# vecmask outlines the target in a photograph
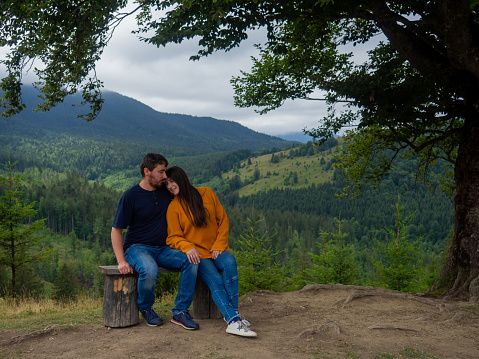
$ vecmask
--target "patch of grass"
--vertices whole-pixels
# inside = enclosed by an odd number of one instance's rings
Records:
[[[0,359],[9,358],[9,359],[14,358],[22,358],[23,354],[23,352],[21,351],[17,351],[7,354],[9,355],[7,358],[6,354],[2,354],[0,351]]]
[[[161,316],[164,320],[167,318],[171,319],[172,315],[171,309],[174,307],[174,302],[176,295],[176,293],[167,293],[162,296],[163,297],[157,298],[156,297],[155,303],[153,307],[156,313]]]
[[[52,325],[73,326],[80,324],[102,323],[102,300],[97,298],[91,298],[87,296],[80,296],[76,301],[59,303],[51,299],[34,299],[28,298],[13,300],[9,298],[0,300],[0,312],[4,314],[0,318],[0,329],[11,331],[31,331],[40,330]]]
[[[440,357],[425,353],[413,348],[405,348],[402,352],[396,355],[388,353],[381,353],[375,356],[376,359],[440,359]]]
[[[345,357],[351,359],[359,359],[360,357],[356,354],[350,351],[347,350],[343,353],[345,353]]]
[[[375,356],[376,359],[395,359],[396,357],[395,355],[388,353],[381,353]]]
[[[403,354],[405,358],[410,359],[441,359],[437,356],[435,356],[433,355],[424,353],[416,349],[410,348],[406,348],[403,350]]]
[[[473,305],[469,306],[465,306],[463,309],[474,314],[479,315],[479,305]]]
[[[271,162],[272,154],[259,156],[251,159],[251,164],[246,160],[242,161],[240,168],[232,170],[223,174],[223,179],[232,179],[236,174],[240,176],[242,182],[247,184],[240,188],[238,192],[240,196],[244,196],[276,188],[293,188],[295,189],[308,187],[312,184],[319,184],[331,181],[334,173],[334,169],[330,169],[326,170],[326,165],[321,165],[321,158],[328,162],[334,157],[328,150],[312,156],[306,156],[290,158],[288,156],[289,150],[285,150],[275,153],[279,161],[274,163]],[[285,185],[285,180],[289,177],[292,172],[296,172],[298,176],[298,182],[289,182]],[[260,178],[256,180],[252,180],[255,170],[259,170]]]
[[[5,331],[12,331],[27,332],[31,331],[42,330],[51,325],[59,325],[65,327],[74,327],[78,325],[103,325],[102,311],[103,303],[101,298],[93,298],[86,295],[81,295],[74,301],[60,303],[50,299],[34,299],[28,298],[18,299],[15,301],[9,298],[4,299],[0,298],[0,330]],[[167,317],[171,317],[171,310],[174,305],[174,294],[169,294],[156,300],[155,309],[161,316]]]
[[[316,350],[315,351],[311,351],[309,354],[313,356],[314,359],[361,359],[360,355],[348,350],[341,350],[340,353],[332,354],[327,351],[323,352]]]

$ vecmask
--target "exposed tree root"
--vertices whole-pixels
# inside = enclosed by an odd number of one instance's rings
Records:
[[[43,335],[54,331],[60,327],[59,325],[51,325],[53,326],[49,326],[42,330],[36,331],[29,333],[17,336],[14,337],[4,341],[0,342],[0,346],[16,343],[18,343],[24,340],[29,339]]]

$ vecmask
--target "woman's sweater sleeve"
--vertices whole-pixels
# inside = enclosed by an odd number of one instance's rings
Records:
[[[168,236],[166,242],[169,246],[175,249],[178,249],[185,253],[189,250],[196,247],[193,243],[187,241],[184,237],[184,233],[180,223],[181,209],[176,201],[172,201],[169,206],[167,212]]]
[[[214,201],[216,221],[218,226],[217,231],[216,240],[211,249],[212,250],[218,250],[223,251],[228,249],[229,227],[229,221],[226,213],[218,198],[214,192],[210,190],[211,195]]]

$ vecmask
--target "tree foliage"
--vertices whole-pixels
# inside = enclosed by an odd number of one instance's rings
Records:
[[[451,204],[442,193],[429,194],[423,187],[408,191],[410,180],[400,172],[395,172],[374,191],[369,189],[354,202],[334,196],[345,185],[338,171],[333,182],[297,190],[280,188],[246,197],[239,197],[234,193],[220,198],[230,219],[231,249],[239,253],[248,251],[248,247],[240,246],[238,240],[254,238],[253,244],[259,252],[269,250],[271,267],[257,265],[258,273],[241,273],[244,283],[244,291],[253,290],[257,287],[248,287],[253,276],[257,279],[258,288],[291,289],[293,283],[304,270],[311,269],[314,264],[309,253],[321,255],[322,232],[328,234],[326,241],[333,240],[338,232],[338,222],[334,218],[341,214],[341,235],[347,238],[348,247],[354,245],[354,258],[359,270],[359,284],[370,284],[377,281],[377,270],[372,264],[375,238],[384,238],[388,234],[384,228],[394,226],[394,220],[389,214],[391,206],[396,202],[398,190],[402,193],[401,202],[409,209],[419,214],[410,221],[409,234],[413,237],[422,236],[420,265],[432,269],[420,277],[420,290],[427,289],[426,283],[431,285],[431,275],[437,274],[434,266],[444,245],[444,239],[453,224]],[[57,174],[48,170],[42,171],[30,171],[29,180],[23,189],[27,202],[35,202],[36,218],[46,218],[41,243],[35,248],[54,252],[50,258],[30,264],[34,272],[25,267],[17,272],[16,282],[18,295],[49,295],[49,289],[54,283],[59,284],[63,263],[67,264],[84,292],[101,295],[102,277],[97,269],[99,265],[114,264],[109,235],[115,209],[121,193],[98,182],[92,182],[73,173]],[[160,277],[157,285],[158,293],[176,290],[178,275]],[[11,296],[11,290],[5,287],[11,280],[10,269],[0,265],[0,293]],[[303,154],[310,153],[310,144],[290,150],[288,156],[293,156],[295,161]],[[241,271],[251,258],[241,258],[241,253],[238,257],[238,265]],[[223,164],[233,166],[237,164],[233,157]],[[260,241],[263,237],[269,241],[260,249]],[[280,280],[278,287],[271,286],[276,280]],[[256,223],[252,232],[250,218]],[[46,283],[43,289],[36,285]],[[260,263],[260,258],[256,255],[256,263]],[[338,259],[331,256],[331,262]],[[305,281],[297,281],[300,286]],[[73,170],[73,166],[64,169]],[[263,267],[269,271],[262,272]],[[291,160],[285,157],[282,161]]]
[[[63,263],[63,265],[59,268],[59,272],[55,281],[53,297],[57,302],[75,301],[77,297],[79,290],[79,284],[77,279],[71,267],[67,263]]]
[[[7,74],[0,83],[0,87],[5,93],[1,100],[1,105],[7,108],[3,115],[13,115],[23,110],[26,105],[22,102],[21,91],[23,73],[33,68],[37,78],[36,87],[40,90],[42,101],[36,109],[44,111],[62,102],[65,97],[81,90],[84,104],[90,104],[90,111],[79,116],[89,120],[94,120],[101,108],[102,101],[100,89],[103,83],[94,75],[95,64],[100,58],[104,47],[110,38],[112,29],[121,16],[117,11],[126,5],[127,0],[88,0],[84,1],[42,0],[37,1],[5,0],[0,3],[0,47],[8,47],[8,55],[0,63],[6,67]]]
[[[266,232],[261,233],[258,228],[262,219],[257,219],[253,208],[251,214],[245,223],[246,227],[243,234],[233,242],[240,248],[235,253],[238,262],[239,286],[239,291],[241,295],[256,290],[268,290],[281,291],[287,289],[292,282],[287,268],[279,263],[274,261],[275,254],[272,249],[272,237]]]
[[[404,217],[402,212],[406,206],[400,204],[400,197],[398,194],[398,201],[395,206],[396,223],[394,228],[390,228],[384,242],[377,240],[377,246],[378,260],[373,264],[378,268],[381,285],[390,289],[402,291],[410,291],[415,289],[415,282],[421,269],[419,261],[421,254],[417,244],[424,238],[420,237],[413,242],[408,239],[409,235],[410,223],[412,215]]]
[[[26,204],[22,198],[23,192],[20,190],[23,184],[24,179],[20,173],[16,173],[13,168],[15,164],[9,160],[2,165],[6,171],[6,174],[0,174],[0,219],[0,266],[5,265],[11,270],[11,277],[10,292],[13,298],[17,298],[17,278],[18,270],[28,264],[43,259],[48,255],[48,251],[37,251],[37,247],[41,239],[38,232],[43,228],[44,220],[29,221],[38,212],[33,208],[35,203]]]
[[[346,126],[356,126],[358,130],[349,137],[354,144],[366,140],[375,151],[368,151],[363,162],[375,164],[374,176],[368,177],[370,168],[359,161],[348,161],[341,163],[346,171],[353,171],[351,178],[362,187],[363,179],[376,180],[387,174],[400,154],[419,157],[417,173],[426,180],[429,168],[442,159],[454,173],[456,216],[456,228],[449,258],[433,290],[440,286],[448,295],[467,298],[473,297],[479,287],[479,243],[476,236],[479,231],[478,204],[479,190],[479,97],[479,3],[475,0],[368,0],[362,1],[340,0],[299,1],[241,0],[137,0],[139,34],[145,36],[141,39],[158,47],[197,37],[200,49],[191,59],[198,59],[219,50],[231,50],[248,37],[248,32],[261,27],[267,30],[267,42],[260,46],[260,57],[254,60],[251,74],[244,73],[233,81],[238,106],[257,106],[264,112],[280,107],[287,99],[310,98],[320,90],[330,110],[311,135],[324,138],[330,137]],[[44,94],[44,110],[61,101],[66,95],[82,88],[84,99],[92,104],[92,119],[99,107],[99,80],[87,78],[114,28],[115,21],[121,18],[119,11],[127,2],[118,0],[84,1],[16,1],[0,2],[0,37],[2,46],[9,47],[7,58],[3,63],[8,71],[0,86],[5,92],[2,102],[8,107],[7,115],[20,111],[23,107],[20,98],[22,72],[37,58],[45,63],[43,70],[37,70],[39,86]],[[371,39],[375,44],[364,63],[356,64],[345,46],[369,43]],[[339,109],[336,105],[343,101],[347,108]],[[381,34],[383,41],[375,40]]]
[[[430,168],[439,160],[444,160],[454,172],[456,196],[456,231],[448,262],[441,273],[440,281],[449,295],[469,298],[479,285],[479,244],[475,235],[479,230],[479,219],[474,215],[479,209],[479,204],[471,198],[479,198],[479,177],[476,170],[479,164],[479,65],[475,60],[479,54],[477,35],[479,28],[479,6],[476,0],[397,1],[369,0],[360,2],[350,1],[243,1],[216,1],[159,2],[168,12],[158,21],[144,8],[142,30],[157,32],[146,40],[159,46],[198,36],[201,49],[193,58],[209,55],[218,50],[231,50],[247,37],[248,31],[260,27],[266,27],[268,40],[261,48],[260,58],[254,60],[252,72],[233,79],[238,106],[259,106],[265,112],[281,106],[287,99],[309,98],[320,90],[329,106],[329,114],[322,119],[318,128],[309,132],[315,137],[328,138],[347,126],[357,126],[357,136],[350,136],[354,144],[366,139],[374,150],[366,153],[362,161],[342,162],[346,171],[353,169],[357,174],[351,177],[362,188],[363,179],[379,179],[390,171],[399,154],[419,156],[417,174],[426,179]],[[368,54],[368,59],[357,65],[344,45],[365,44],[379,35],[383,37]],[[348,105],[339,112],[336,104],[343,101]],[[367,176],[371,168],[370,164],[376,165],[371,178]],[[357,163],[366,165],[357,170]]]
[[[337,233],[332,234],[332,240],[325,240],[328,234],[325,232],[321,233],[324,241],[318,242],[320,254],[310,253],[313,263],[313,268],[306,271],[315,283],[321,283],[326,284],[330,283],[351,284],[358,284],[359,272],[354,256],[354,245],[346,243],[347,233],[341,233],[341,220],[336,218],[335,219],[337,226]]]

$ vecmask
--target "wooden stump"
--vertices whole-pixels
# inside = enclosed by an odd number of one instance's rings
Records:
[[[202,280],[198,278],[196,283],[194,296],[193,309],[193,317],[199,319],[219,319],[224,317],[221,312],[213,300],[210,289],[208,287]]]
[[[105,274],[104,283],[103,312],[103,325],[109,327],[125,327],[135,325],[139,323],[139,311],[137,301],[138,296],[137,287],[138,273],[123,275],[119,274],[117,266],[109,266],[107,267],[100,267],[100,271]],[[114,267],[113,270],[108,267]]]
[[[139,323],[139,311],[137,302],[138,294],[137,289],[138,275],[137,273],[125,275],[120,274],[116,265],[110,266],[100,266],[99,269],[104,276],[103,320],[104,326],[111,327],[125,327],[135,325]],[[223,317],[221,312],[214,302],[209,289],[205,283],[198,278],[195,288],[193,307],[193,317],[197,319],[219,319]],[[159,267],[160,274],[163,273],[180,272],[178,270]]]

